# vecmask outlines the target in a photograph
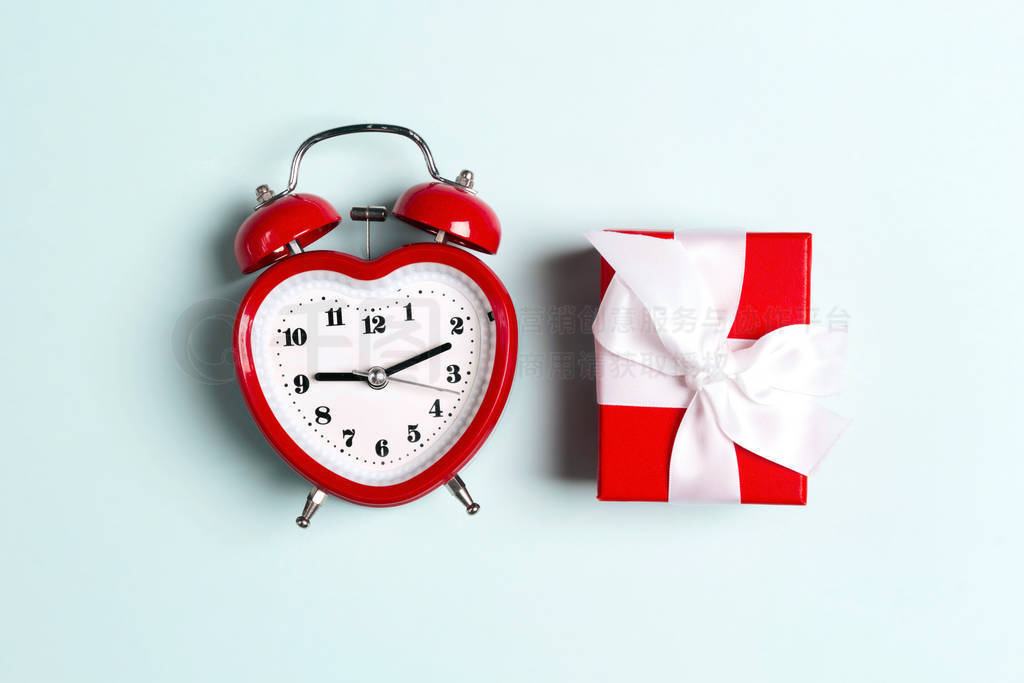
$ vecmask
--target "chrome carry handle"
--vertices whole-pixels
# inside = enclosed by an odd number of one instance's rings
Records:
[[[428,146],[421,136],[411,129],[397,125],[371,123],[367,124],[357,124],[332,128],[310,136],[299,146],[292,160],[288,185],[284,190],[273,195],[268,189],[259,195],[260,207],[292,193],[297,186],[300,164],[305,154],[313,145],[332,138],[354,133],[383,133],[396,134],[412,140],[419,148],[423,154],[429,174],[437,181],[472,192],[472,174],[463,173],[454,181],[441,176]]]

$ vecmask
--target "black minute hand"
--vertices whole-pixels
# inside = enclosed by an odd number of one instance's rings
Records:
[[[314,374],[314,379],[318,381],[366,381],[366,377],[365,374],[361,376],[350,372],[323,372]]]
[[[425,361],[446,351],[452,347],[451,343],[447,342],[438,346],[428,350],[385,369],[386,374],[391,375],[421,362]]]

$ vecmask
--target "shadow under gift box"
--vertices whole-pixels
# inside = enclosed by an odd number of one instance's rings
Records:
[[[599,405],[599,450],[598,499],[608,501],[667,501],[669,485],[669,463],[675,435],[685,412],[685,408]],[[747,233],[744,276],[738,310],[728,338],[755,340],[776,329],[787,325],[809,323],[810,306],[811,233]],[[807,496],[807,477],[764,458],[735,444],[742,503],[805,505]],[[602,258],[601,269],[601,292],[603,296],[614,274],[610,265]],[[622,230],[617,232],[672,239],[674,233]]]

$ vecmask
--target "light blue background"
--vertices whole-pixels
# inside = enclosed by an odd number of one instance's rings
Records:
[[[996,681],[1020,676],[1021,548],[1021,293],[1024,18],[1017,2],[855,2],[405,3],[24,3],[6,8],[1,26],[3,143],[0,153],[4,370],[0,678],[6,681],[381,680]],[[471,520],[444,491],[401,508],[376,510],[330,501],[305,533],[292,524],[308,488],[267,447],[245,412],[225,354],[232,308],[251,281],[234,267],[230,242],[261,181],[281,187],[296,144],[317,129],[367,120],[407,124],[426,136],[447,176],[469,167],[505,225],[501,252],[487,262],[503,277],[522,312],[597,303],[596,273],[581,234],[599,227],[721,227],[815,232],[814,304],[823,322],[834,309],[851,316],[850,387],[841,404],[857,420],[812,481],[808,508],[609,504],[595,501],[591,382],[523,373],[494,436],[463,474],[484,510]],[[386,203],[426,175],[415,147],[399,138],[362,136],[317,147],[305,164],[302,185],[339,205]],[[536,362],[589,347],[588,337],[523,331],[522,353]],[[377,231],[379,249],[421,236],[390,221]],[[361,234],[350,226],[323,239],[322,248],[353,250]]]

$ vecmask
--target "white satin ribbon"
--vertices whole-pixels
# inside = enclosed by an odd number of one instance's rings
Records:
[[[847,334],[805,325],[790,325],[776,330],[755,341],[726,339],[735,317],[743,282],[746,237],[744,233],[677,233],[673,240],[600,231],[586,236],[615,271],[593,325],[597,352],[598,403],[609,405],[686,407],[670,456],[669,502],[740,502],[740,484],[734,443],[785,467],[807,475],[816,467],[849,422],[811,399],[840,391]]]

